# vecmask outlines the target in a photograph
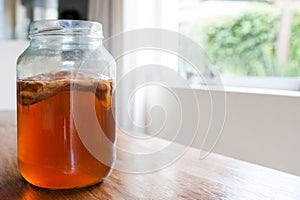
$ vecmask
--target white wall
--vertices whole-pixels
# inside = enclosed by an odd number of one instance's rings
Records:
[[[27,46],[29,42],[25,41],[9,40],[11,41],[0,41],[0,58],[1,62],[0,69],[0,89],[1,93],[0,104],[0,110],[15,110],[16,108],[16,62],[18,57]]]
[[[227,103],[227,111],[224,126],[219,140],[213,151],[217,153],[283,171],[300,176],[300,158],[299,154],[300,150],[300,94],[291,92],[290,95],[270,94],[259,94],[244,92],[226,92]],[[210,118],[213,110],[210,104],[208,93],[206,90],[196,89],[196,95],[199,100],[200,110],[200,126],[195,140],[192,147],[200,148],[209,125]],[[162,100],[164,106],[166,106],[165,110],[173,110],[171,114],[168,114],[169,121],[178,121],[178,116],[181,113],[174,113],[176,105],[161,93],[157,92]],[[170,131],[177,123],[171,123],[169,128],[166,124],[167,134],[163,130],[159,136],[168,139],[172,138],[175,131]],[[151,111],[152,119],[158,119],[162,121],[161,113]],[[188,89],[175,89],[175,93],[179,94],[188,93]],[[188,103],[186,109],[192,109]],[[188,99],[184,99],[183,102],[188,102]],[[158,130],[157,126],[151,128]]]
[[[221,154],[273,168],[295,174],[300,176],[300,158],[299,154],[300,150],[300,97],[292,96],[270,95],[229,92],[227,94],[227,115],[224,128],[220,139],[214,151]],[[196,140],[195,146],[198,145]]]

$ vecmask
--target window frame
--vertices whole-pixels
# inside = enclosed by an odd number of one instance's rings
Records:
[[[300,76],[292,77],[286,77],[282,76],[278,77],[272,76],[238,76],[230,77],[225,75],[221,75],[221,77],[224,87],[251,88],[264,89],[281,90],[296,91],[300,91]],[[225,1],[256,2],[269,3],[273,3],[277,0],[205,0],[208,1]],[[192,2],[198,2],[200,1],[189,0]],[[198,85],[194,81],[193,86]],[[213,82],[212,78],[214,77],[211,77],[212,82]],[[200,81],[198,84],[201,85]],[[182,1],[184,0],[179,0]]]

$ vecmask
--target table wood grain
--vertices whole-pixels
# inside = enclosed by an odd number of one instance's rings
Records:
[[[0,111],[0,200],[22,199],[26,200],[49,199],[154,199],[193,199],[216,200],[222,199],[239,200],[249,199],[253,200],[264,199],[287,199],[296,200],[300,199],[300,177],[281,172],[260,166],[237,160],[212,153],[203,160],[199,160],[199,151],[195,149],[191,148],[178,160],[171,165],[161,170],[155,172],[144,174],[133,174],[122,172],[117,170],[113,170],[110,176],[102,183],[87,188],[68,190],[52,190],[42,189],[31,185],[24,180],[20,175],[17,168],[16,141],[16,124],[14,111]],[[121,137],[117,145],[126,146],[132,146],[134,150],[139,150],[142,152],[150,148],[149,146],[132,144]],[[164,145],[166,141],[159,139],[155,139],[154,143],[157,145]]]

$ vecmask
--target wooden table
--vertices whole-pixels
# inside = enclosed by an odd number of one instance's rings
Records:
[[[211,154],[203,160],[199,160],[199,151],[191,148],[175,163],[168,167],[156,172],[145,174],[130,174],[114,170],[106,181],[91,187],[81,189],[69,190],[49,190],[38,188],[27,183],[20,175],[17,168],[16,157],[16,125],[14,112],[8,111],[0,111],[0,200],[23,199],[28,199],[32,200],[41,199],[105,199],[202,199],[206,200],[225,199],[249,199],[253,200],[264,199],[288,199],[295,200],[300,199],[300,177],[295,176],[274,170],[215,154]],[[164,144],[164,140],[158,139],[154,142]],[[142,150],[149,147],[137,146]],[[119,142],[122,143],[122,137]]]

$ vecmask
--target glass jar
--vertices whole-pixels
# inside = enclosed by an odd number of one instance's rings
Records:
[[[113,114],[113,93],[115,78],[116,65],[113,58],[102,44],[103,37],[101,24],[96,22],[69,20],[48,20],[33,22],[30,26],[29,36],[31,40],[29,46],[20,56],[17,62],[17,121],[18,143],[18,165],[20,173],[30,183],[39,187],[55,189],[77,188],[91,185],[101,182],[110,172],[115,159],[115,124]]]

